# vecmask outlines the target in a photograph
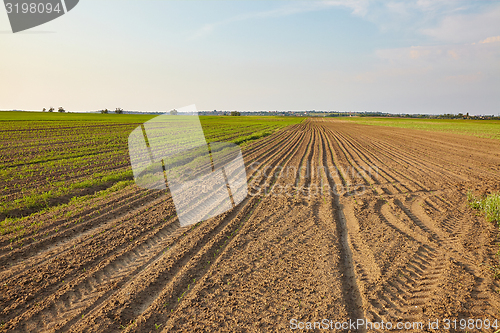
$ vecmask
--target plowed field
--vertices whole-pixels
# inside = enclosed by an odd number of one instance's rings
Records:
[[[439,332],[466,331],[443,328],[443,319],[488,319],[492,322],[500,317],[500,285],[490,269],[498,263],[498,228],[467,207],[466,190],[495,189],[500,178],[500,145],[494,140],[455,134],[361,125],[338,121],[309,119],[301,123],[289,126],[246,146],[244,153],[250,195],[231,211],[189,227],[180,228],[171,197],[163,192],[141,190],[132,185],[103,198],[97,198],[67,218],[65,210],[39,216],[44,222],[40,235],[23,247],[11,249],[8,234],[0,238],[0,315],[3,332],[283,332],[296,323],[319,322],[326,319],[336,322],[363,320],[377,322],[423,322],[425,331],[429,320],[441,320]],[[362,327],[345,331],[371,331]],[[414,327],[403,331],[423,331]]]

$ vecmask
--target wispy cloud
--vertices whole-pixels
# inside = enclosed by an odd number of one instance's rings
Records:
[[[204,25],[193,33],[190,39],[196,39],[214,32],[217,29],[238,22],[257,19],[284,17],[308,12],[319,11],[335,8],[342,8],[350,11],[352,15],[375,24],[382,31],[398,30],[430,37],[435,40],[449,42],[459,42],[475,40],[493,35],[500,30],[500,3],[491,3],[487,6],[474,2],[462,0],[421,0],[399,1],[367,0],[329,0],[324,1],[298,1],[288,2],[281,6],[270,10],[244,13],[222,20]]]
[[[380,49],[375,52],[376,57],[392,64],[404,64],[429,63],[445,65],[450,63],[453,60],[461,60],[465,62],[500,61],[500,44],[492,44],[500,40],[500,36],[488,38],[480,42],[474,43],[450,44],[414,46],[408,47],[389,49]]]
[[[375,70],[360,73],[355,77],[357,81],[368,83],[382,82],[398,77],[405,77],[409,82],[425,75],[427,84],[434,82],[442,82],[446,84],[475,84],[486,81],[498,76],[498,64],[500,60],[500,35],[472,43],[452,43],[437,45],[426,45],[376,50],[375,55],[378,61],[375,66]]]
[[[441,20],[435,27],[424,28],[420,32],[438,41],[450,43],[472,42],[497,34],[500,29],[500,3],[497,3],[496,7],[491,7],[478,13],[448,15]]]
[[[479,42],[479,43],[484,44],[489,43],[500,42],[500,36],[496,36],[492,37],[489,37]]]
[[[368,8],[369,0],[335,0],[331,1],[321,1],[295,2],[284,5],[275,9],[265,11],[245,13],[238,15],[216,22],[207,24],[198,29],[189,39],[196,39],[214,32],[217,28],[225,26],[233,23],[255,19],[284,17],[303,13],[323,10],[332,7],[342,7],[351,10],[352,15],[362,16],[366,15]]]
[[[427,28],[439,22],[443,16],[460,13],[476,6],[469,1],[461,0],[420,0],[398,1],[370,0],[364,3],[364,14],[362,18],[378,26],[379,30],[383,32],[393,31],[402,32],[408,35],[415,34],[423,28]]]
[[[429,66],[426,67],[412,68],[395,67],[397,68],[381,68],[374,70],[361,73],[354,76],[353,79],[354,82],[371,83],[379,82],[382,79],[402,77],[409,77],[414,78],[419,76],[426,75],[432,68]]]
[[[461,84],[465,84],[474,83],[481,81],[484,77],[483,73],[482,72],[478,72],[474,73],[468,74],[454,75],[444,76],[444,81]]]

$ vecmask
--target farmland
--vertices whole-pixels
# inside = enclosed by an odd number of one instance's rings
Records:
[[[447,132],[451,133],[462,134],[494,139],[500,139],[500,121],[494,120],[483,121],[483,120],[449,119],[421,119],[403,118],[381,117],[345,117],[344,120],[360,124],[392,127],[414,129],[429,131]]]
[[[29,123],[24,115],[6,114],[0,130],[2,187],[2,234],[0,238],[0,307],[2,332],[196,332],[283,332],[290,328],[290,321],[304,322],[330,320],[342,322],[351,319],[392,322],[471,318],[494,323],[500,309],[500,284],[493,271],[498,268],[498,227],[468,206],[468,193],[479,195],[500,189],[500,148],[496,139],[448,132],[359,124],[350,120],[285,118],[225,117],[201,118],[208,141],[225,140],[239,143],[242,149],[250,195],[228,212],[185,228],[179,225],[171,195],[161,191],[138,189],[132,181],[127,149],[127,134],[150,117],[119,115],[48,115]]]
[[[132,174],[128,157],[127,139],[130,132],[140,124],[154,117],[150,115],[109,115],[8,112],[0,112],[0,122],[2,126],[0,133],[0,200],[0,234],[9,233],[22,227],[15,219],[29,215],[45,208],[67,203],[80,197],[115,185],[121,187],[131,183]],[[224,117],[202,117],[201,121],[208,141],[228,141],[240,144],[266,136],[278,129],[301,120],[300,118],[264,118],[250,117],[237,119]]]

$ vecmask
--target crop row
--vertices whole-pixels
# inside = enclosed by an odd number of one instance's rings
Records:
[[[65,203],[72,197],[84,196],[110,187],[119,182],[133,180],[128,153],[128,137],[132,130],[155,116],[133,115],[77,115],[71,114],[54,116],[31,113],[18,114],[10,112],[0,112],[0,221],[6,227],[5,218],[10,226],[15,225],[15,220],[42,210]],[[208,142],[219,141],[229,141],[242,145],[243,150],[247,142],[264,137],[283,127],[300,122],[302,118],[266,117],[229,117],[201,116],[200,120]],[[3,228],[1,233],[9,233],[13,227]]]

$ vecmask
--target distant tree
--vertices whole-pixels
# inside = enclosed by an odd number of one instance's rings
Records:
[[[46,112],[46,108],[44,108],[43,107],[42,112]]]
[[[178,113],[179,112],[175,109],[174,109],[170,111],[170,115],[177,115]]]
[[[241,113],[237,111],[231,111],[230,115],[233,116],[241,116]]]
[[[123,114],[123,109],[121,108],[116,108],[115,111],[116,114]]]
[[[48,112],[53,112],[54,110],[53,106],[52,108],[51,106],[48,110]]]
[[[59,107],[58,110],[58,112],[62,113],[66,112],[64,108],[63,107]]]
[[[103,114],[108,114],[109,112],[109,110],[107,109],[102,110],[100,111],[102,115]]]

